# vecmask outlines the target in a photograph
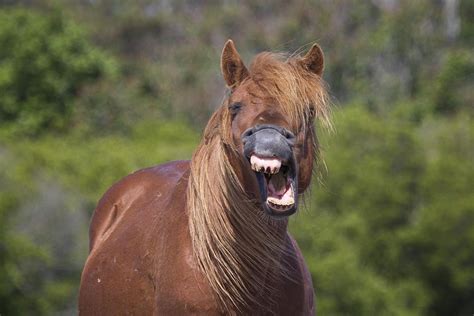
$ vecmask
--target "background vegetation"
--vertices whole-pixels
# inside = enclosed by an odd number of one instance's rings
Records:
[[[471,315],[474,311],[474,127],[473,123],[474,53],[474,2],[466,0],[280,1],[120,1],[116,0],[18,1],[0,0],[0,315],[30,315],[75,314],[79,278],[87,252],[88,221],[98,199],[111,184],[135,170],[169,160],[189,158],[210,113],[220,104],[225,92],[218,65],[221,48],[227,38],[233,38],[246,61],[259,50],[302,52],[317,40],[325,50],[327,66],[324,74],[335,100],[334,122],[336,133],[319,130],[327,169],[322,169],[303,210],[291,222],[291,229],[301,246],[312,273],[317,294],[317,305],[319,315]]]

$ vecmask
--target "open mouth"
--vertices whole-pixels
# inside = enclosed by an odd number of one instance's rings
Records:
[[[295,167],[290,163],[285,165],[279,158],[265,158],[259,157],[253,154],[250,158],[251,169],[255,172],[259,186],[262,203],[264,205],[264,209],[271,215],[278,216],[287,216],[293,214],[296,210],[296,204],[297,197],[295,193],[296,191],[297,193]]]

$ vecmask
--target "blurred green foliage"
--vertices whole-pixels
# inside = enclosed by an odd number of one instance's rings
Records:
[[[0,124],[9,126],[29,135],[34,135],[43,130],[63,129],[70,123],[73,101],[80,89],[85,83],[93,82],[109,73],[113,66],[110,60],[101,52],[90,44],[79,27],[67,19],[58,11],[52,13],[46,16],[20,9],[0,10],[0,44],[2,48],[0,52]]]
[[[474,56],[472,50],[464,49],[462,50],[454,50],[448,53],[445,61],[438,77],[435,83],[433,94],[433,100],[434,112],[442,114],[451,114],[459,112],[461,110],[470,110],[472,115],[474,100],[474,95],[471,90],[474,85]]]
[[[88,221],[99,197],[116,181],[135,170],[174,159],[189,159],[208,117],[225,95],[219,72],[219,53],[226,38],[233,38],[245,60],[261,50],[301,52],[316,39],[323,47],[326,60],[325,78],[338,102],[334,117],[335,132],[318,131],[327,170],[314,184],[303,208],[291,221],[290,227],[304,253],[314,280],[318,315],[470,315],[474,309],[474,150],[473,97],[474,79],[472,1],[328,1],[220,2],[83,0],[54,1],[0,1],[0,315],[76,314],[76,298],[81,270],[88,251]]]
[[[474,285],[474,254],[468,246],[474,244],[474,232],[473,157],[474,125],[471,117],[464,112],[450,118],[427,119],[421,124],[412,124],[396,116],[380,117],[359,106],[351,106],[336,114],[334,119],[337,132],[333,134],[323,133],[322,143],[326,145],[324,155],[328,171],[322,183],[307,202],[307,208],[292,223],[292,230],[304,252],[315,282],[319,304],[318,309],[322,315],[372,315],[376,314],[399,315],[464,315],[473,309]]]

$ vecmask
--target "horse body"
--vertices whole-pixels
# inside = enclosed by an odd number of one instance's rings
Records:
[[[189,172],[189,161],[179,161],[139,171],[127,177],[110,188],[98,204],[91,225],[91,252],[83,273],[80,296],[80,313],[86,315],[119,315],[123,314],[140,315],[185,315],[190,314],[217,315],[222,314],[205,278],[199,270],[193,254],[189,232],[185,197]],[[289,270],[293,274],[277,285],[281,294],[274,294],[281,298],[273,308],[275,314],[284,315],[304,315],[313,314],[313,292],[309,273],[302,260],[301,253],[290,236],[286,235],[286,254],[289,258],[281,258],[284,263],[294,267]],[[261,306],[248,306],[249,313],[257,314],[269,311],[260,311]]]
[[[189,162],[175,162],[134,173],[112,187],[101,200],[95,212],[91,225],[91,252],[84,270],[81,284],[80,303],[80,312],[84,314],[120,315],[126,312],[137,315],[166,314],[185,314],[187,307],[198,306],[204,312],[212,307],[212,301],[204,299],[210,295],[196,292],[199,287],[206,289],[194,276],[196,269],[192,262],[192,253],[187,225],[184,199],[186,188],[185,174],[189,171]],[[184,284],[188,284],[187,290],[183,291],[179,289]]]
[[[315,311],[311,277],[296,243],[287,232],[288,217],[297,210],[298,198],[309,185],[314,162],[318,152],[313,123],[315,116],[327,121],[325,91],[321,79],[324,58],[319,47],[315,44],[305,57],[282,60],[281,56],[265,53],[258,55],[249,71],[244,65],[232,42],[228,40],[222,54],[221,66],[225,81],[231,90],[230,96],[213,115],[207,125],[201,142],[190,161],[177,161],[135,172],[112,186],[98,203],[90,227],[90,253],[83,271],[79,296],[79,312],[83,315],[185,315],[190,314],[213,315],[231,314],[248,315],[313,315]]]

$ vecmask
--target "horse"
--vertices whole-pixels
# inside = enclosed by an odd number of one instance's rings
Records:
[[[315,315],[314,291],[311,276],[296,242],[287,231],[289,216],[297,211],[299,202],[309,185],[320,156],[314,123],[316,119],[325,124],[330,124],[330,107],[322,75],[324,66],[323,52],[318,44],[314,44],[304,56],[265,52],[258,54],[247,69],[232,40],[228,40],[222,50],[220,65],[228,92],[221,106],[213,113],[204,130],[202,138],[190,161],[176,161],[137,171],[114,184],[100,200],[94,212],[90,226],[90,250],[81,278],[78,307],[80,315],[191,315]]]

